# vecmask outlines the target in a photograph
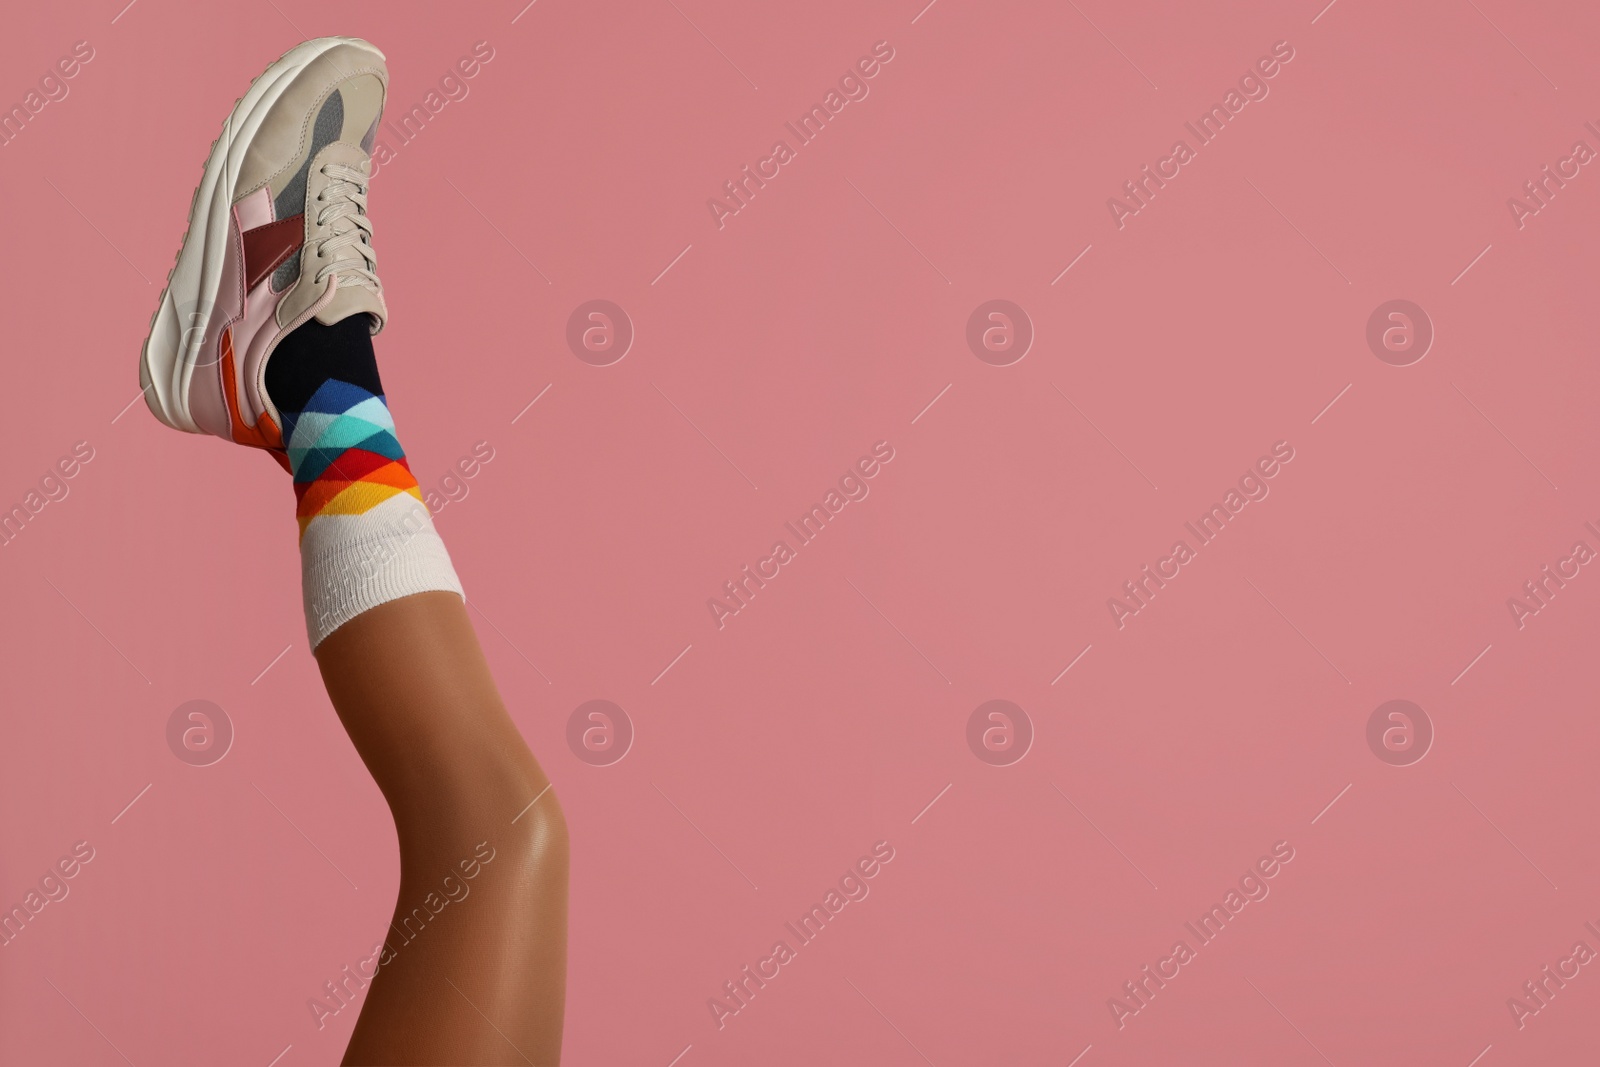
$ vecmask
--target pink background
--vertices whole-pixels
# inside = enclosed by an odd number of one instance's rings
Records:
[[[1593,714],[1600,579],[1588,566],[1519,631],[1505,602],[1600,522],[1593,304],[1600,180],[1588,166],[1520,230],[1505,203],[1600,121],[1600,12],[1576,2],[1106,4],[592,2],[413,5],[295,0],[219,8],[114,0],[8,10],[0,100],[14,101],[80,38],[96,56],[0,155],[0,295],[8,330],[0,504],[9,509],[80,439],[96,456],[0,555],[6,740],[0,786],[0,904],[9,908],[79,839],[97,856],[0,956],[0,1060],[84,1064],[336,1064],[356,1010],[317,1030],[306,1000],[382,935],[399,878],[389,814],[329,708],[302,630],[290,485],[268,459],[164,430],[136,404],[135,360],[209,144],[252,77],[303,36],[361,34],[389,55],[392,111],[411,108],[480,39],[496,56],[376,178],[371,204],[393,320],[378,349],[401,436],[426,487],[482,440],[496,457],[439,516],[508,705],[561,795],[574,836],[567,1061],[574,1064],[1348,1064],[1539,1065],[1593,1062],[1600,979],[1588,966],[1519,1031],[1505,1002],[1600,923],[1600,729]],[[879,439],[897,455],[823,535],[719,632],[705,604]],[[1105,604],[1280,439],[1296,450],[1270,489],[1120,631]],[[896,52],[869,89],[720,231],[705,203],[881,39]],[[706,1004],[879,839],[897,855],[825,932],[719,1031]],[[1106,1004],[1279,840],[1296,856],[1224,932],[1120,1030]],[[1120,231],[1105,203],[1282,39],[1295,59]],[[593,297],[621,304],[638,333],[623,361],[594,368],[566,348],[567,316]],[[193,768],[167,750],[167,716],[191,698],[221,704],[238,733],[222,762]],[[566,747],[567,716],[596,697],[620,703],[638,734],[623,761],[593,768]],[[994,297],[1020,304],[1038,335],[1020,363],[995,368],[967,350],[967,316]],[[1424,360],[1395,368],[1367,349],[1367,317],[1396,297],[1420,304],[1438,333]],[[1367,747],[1367,717],[1390,698],[1417,702],[1438,734],[1422,762],[1391,767]],[[1021,705],[1037,734],[1021,762],[991,767],[967,749],[968,715],[996,697]]]

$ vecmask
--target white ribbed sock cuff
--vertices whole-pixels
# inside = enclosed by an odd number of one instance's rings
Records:
[[[320,515],[309,523],[301,542],[304,607],[310,644],[313,650],[330,634],[354,617],[388,601],[426,591],[449,591],[465,596],[445,546],[435,530],[426,506],[409,494],[399,494],[361,515]]]

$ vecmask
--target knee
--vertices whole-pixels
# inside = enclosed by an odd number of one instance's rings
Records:
[[[548,782],[530,783],[525,795],[536,798],[515,815],[504,837],[505,851],[513,858],[513,862],[541,881],[558,878],[564,883],[569,863],[569,834],[563,811],[554,791]]]

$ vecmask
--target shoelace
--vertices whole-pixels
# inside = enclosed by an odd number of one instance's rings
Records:
[[[328,228],[331,234],[316,243],[317,259],[333,258],[332,262],[321,267],[313,280],[320,285],[328,275],[337,275],[340,285],[357,284],[381,293],[381,284],[375,273],[376,254],[371,245],[372,224],[366,213],[368,175],[364,169],[341,163],[327,163],[321,169],[321,173],[333,180],[315,199],[324,206],[319,210],[316,221],[319,228]],[[359,258],[339,252],[347,247],[359,254]]]

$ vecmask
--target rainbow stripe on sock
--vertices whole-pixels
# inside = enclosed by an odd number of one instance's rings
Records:
[[[422,501],[421,491],[395,435],[395,425],[384,398],[347,382],[329,378],[319,387],[301,413],[284,412],[283,434],[298,503],[297,515],[302,539],[311,521],[323,515],[361,515],[397,494],[407,493]]]

